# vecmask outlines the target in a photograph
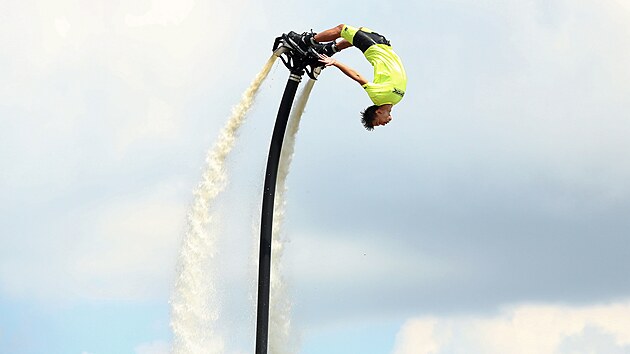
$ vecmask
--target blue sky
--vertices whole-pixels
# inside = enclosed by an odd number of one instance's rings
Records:
[[[6,3],[0,16],[0,140],[0,198],[0,353],[166,353],[172,341],[169,305],[192,192],[201,177],[205,157],[241,95],[270,54],[273,39],[282,32],[326,29],[343,22],[385,33],[404,62],[410,79],[405,99],[393,110],[393,123],[369,133],[360,126],[358,112],[370,103],[361,88],[334,69],[326,69],[316,84],[302,121],[288,184],[284,270],[293,308],[292,326],[298,340],[297,352],[308,354],[333,353],[538,353],[627,352],[630,347],[630,253],[626,240],[630,230],[630,142],[630,68],[630,6],[622,1],[423,1],[300,4],[288,1],[252,1],[218,2],[151,0],[116,2],[30,1]],[[253,340],[252,266],[264,165],[278,102],[289,72],[279,62],[272,69],[228,159],[229,185],[216,201],[221,214],[216,263],[221,300],[220,334],[226,338],[225,354],[252,352]],[[372,69],[356,49],[341,52],[337,57],[369,78]]]

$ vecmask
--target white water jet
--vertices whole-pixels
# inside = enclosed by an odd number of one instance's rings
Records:
[[[194,192],[194,200],[188,215],[188,225],[180,253],[178,271],[174,292],[171,301],[171,325],[173,333],[173,354],[195,354],[199,353],[220,354],[224,352],[224,340],[217,331],[216,324],[220,314],[220,300],[217,296],[217,290],[212,286],[217,270],[211,261],[214,256],[214,246],[218,235],[208,232],[208,227],[213,219],[210,209],[216,197],[226,187],[227,179],[224,166],[227,156],[233,148],[237,133],[253,103],[260,86],[270,71],[277,57],[272,55],[244,93],[239,104],[233,108],[232,113],[213,148],[209,151],[206,160],[207,165],[203,173],[201,181]]]

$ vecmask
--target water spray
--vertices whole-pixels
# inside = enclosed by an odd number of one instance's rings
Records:
[[[311,79],[296,107],[295,120],[297,125],[315,80],[321,71],[321,66],[315,53],[303,53],[295,47],[291,47],[284,36],[276,39],[273,49],[273,54],[245,92],[240,103],[234,108],[216,144],[208,153],[202,179],[194,193],[194,200],[188,216],[188,226],[180,253],[177,280],[171,302],[172,319],[171,324],[174,336],[173,354],[194,353],[223,354],[225,342],[216,329],[221,305],[210,280],[216,277],[212,263],[216,235],[207,230],[213,219],[211,208],[217,196],[226,187],[225,161],[234,144],[238,132],[262,83],[278,56],[291,72],[281,101],[272,136],[266,170],[262,204],[256,335],[256,354],[267,354],[269,325],[271,265],[272,244],[278,249],[282,247],[281,243],[272,241],[275,213],[277,222],[281,222],[284,211],[283,207],[284,185],[290,163],[298,125],[292,126],[289,133],[289,145],[281,160],[282,146],[293,101],[299,84],[305,71]],[[279,296],[275,301],[273,322],[278,322],[290,316],[290,308],[281,309],[283,301]],[[280,347],[288,342],[288,327],[277,330],[273,345]],[[278,190],[280,205],[274,208],[279,163],[281,184]],[[275,284],[274,293],[282,293],[282,284]]]
[[[235,106],[218,139],[213,148],[207,153],[206,166],[201,181],[194,192],[194,200],[188,215],[188,224],[179,257],[178,271],[174,293],[171,300],[171,325],[174,337],[173,346],[173,354],[203,353],[222,354],[225,342],[216,331],[216,323],[219,317],[220,302],[210,280],[216,277],[211,262],[214,256],[213,251],[217,236],[207,230],[213,219],[210,209],[217,196],[226,186],[225,162],[228,154],[233,148],[237,133],[253,103],[260,86],[267,76],[277,58],[274,53],[269,59],[244,93],[239,104]]]

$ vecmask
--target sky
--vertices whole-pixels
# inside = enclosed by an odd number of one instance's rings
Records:
[[[169,306],[187,214],[208,152],[244,90],[269,57],[274,38],[285,31],[320,31],[342,23],[369,27],[387,36],[404,63],[409,79],[405,99],[393,109],[393,122],[368,133],[360,124],[359,112],[370,103],[362,89],[334,68],[325,69],[314,88],[302,119],[287,185],[285,279],[291,298],[299,354],[374,353],[400,354],[491,353],[630,353],[630,251],[627,240],[630,230],[630,100],[630,5],[623,0],[413,1],[349,3],[239,0],[228,2],[187,0],[75,1],[5,1],[0,12],[0,280],[0,353],[169,353],[172,338]],[[270,73],[228,159],[229,185],[216,202],[223,218],[216,252],[219,276],[214,280],[223,299],[221,334],[227,339],[225,354],[253,352],[254,318],[252,262],[268,143],[288,71],[279,61]],[[371,67],[358,50],[350,48],[336,57],[370,78]]]

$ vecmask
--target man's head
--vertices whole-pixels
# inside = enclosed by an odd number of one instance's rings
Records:
[[[369,106],[361,113],[362,117],[362,122],[364,126],[367,130],[373,130],[374,127],[388,124],[392,120],[391,114],[392,104],[385,104],[380,106],[376,105]]]

